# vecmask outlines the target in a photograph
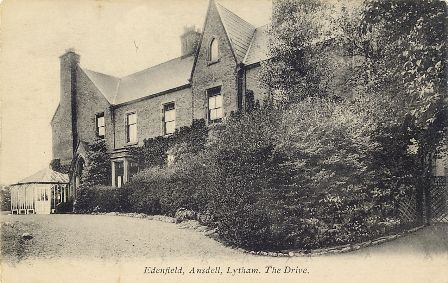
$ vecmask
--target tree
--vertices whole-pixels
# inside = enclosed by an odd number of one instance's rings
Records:
[[[366,78],[366,91],[382,97],[389,97],[395,105],[394,115],[390,116],[389,127],[385,127],[383,133],[377,133],[385,136],[390,134],[390,129],[394,128],[399,131],[398,135],[407,136],[407,144],[412,140],[418,147],[415,165],[417,169],[416,180],[419,203],[422,203],[423,191],[427,194],[426,199],[430,200],[428,186],[430,182],[432,161],[439,147],[447,135],[448,119],[448,101],[446,79],[446,66],[447,54],[446,44],[447,10],[445,2],[435,0],[413,1],[393,1],[373,0],[366,2],[359,35],[362,43],[359,48],[366,59],[361,69]],[[419,214],[423,216],[423,207],[418,206]],[[389,151],[399,150],[399,147],[391,147]]]
[[[88,150],[86,158],[87,162],[86,166],[84,167],[84,171],[81,178],[81,190],[84,188],[90,188],[97,185],[111,185],[111,163],[104,139],[97,139],[92,143],[88,145]]]
[[[347,82],[350,78],[350,71],[352,61],[344,58],[347,54],[345,37],[348,27],[353,27],[352,21],[353,15],[345,6],[343,2],[334,2],[319,0],[284,0],[274,2],[272,23],[269,30],[269,48],[272,58],[262,63],[262,76],[267,88],[271,90],[273,99],[282,103],[298,101],[306,97],[331,97],[338,98],[346,95],[352,90],[347,87]]]
[[[53,159],[50,163],[50,168],[55,171],[58,172],[65,174],[68,174],[70,169],[70,165],[69,164],[64,166],[64,165],[61,164],[60,159]]]

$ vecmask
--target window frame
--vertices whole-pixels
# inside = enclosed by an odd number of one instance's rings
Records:
[[[114,173],[114,181],[113,179],[114,185],[115,187],[120,188],[125,184],[125,161],[123,160],[115,160],[114,163],[114,169],[113,167]],[[121,164],[122,166],[120,172],[122,169],[122,173],[121,175],[117,174],[118,172],[118,164]],[[118,181],[120,178],[118,177],[121,177],[121,179],[120,182]]]
[[[169,101],[171,102],[164,103],[162,106],[162,126],[163,136],[169,136],[174,134],[176,130],[176,109],[176,105],[175,101]],[[174,109],[174,120],[166,121],[166,112],[171,111],[173,111]],[[166,124],[170,122],[174,122],[174,131],[171,133],[167,133],[167,129]],[[165,109],[170,105],[173,105],[173,108],[169,110]]]
[[[208,51],[207,58],[208,64],[212,64],[218,62],[219,62],[220,58],[219,45],[219,39],[218,41],[217,37],[213,37],[210,41],[208,47]],[[214,55],[213,44],[216,43],[216,56],[212,56]],[[217,58],[214,58],[215,57]]]
[[[105,116],[105,113],[103,112],[99,113],[98,112],[95,116],[95,125],[96,137],[101,138],[99,139],[104,139],[106,134]],[[103,125],[104,126],[100,127],[98,122],[99,120],[99,118],[103,118]],[[104,130],[104,134],[102,135],[100,135],[100,128],[103,128]]]
[[[224,105],[222,90],[222,86],[216,86],[206,90],[207,104],[207,120],[209,124],[219,123],[223,121],[224,115]],[[215,97],[220,95],[221,99],[221,106],[218,108],[214,107],[216,108],[211,109],[210,106],[210,98]],[[221,117],[219,118],[211,119],[211,111],[214,110],[218,110],[216,109],[221,109]]]
[[[127,145],[133,145],[138,143],[138,118],[137,111],[129,111],[125,113],[124,121],[125,119],[125,141]],[[135,140],[131,140],[130,137],[130,126],[133,126],[131,125],[135,125]],[[130,115],[135,115],[135,123],[131,124],[129,124],[129,116],[132,116]]]

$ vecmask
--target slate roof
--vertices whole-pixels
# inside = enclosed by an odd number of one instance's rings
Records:
[[[239,63],[243,62],[245,56],[248,50],[253,37],[255,31],[255,27],[218,3],[216,3],[216,6],[227,34],[229,38],[236,57],[238,62]]]
[[[41,170],[34,174],[28,177],[23,179],[16,184],[33,183],[68,183],[69,181],[68,175],[54,171],[50,168],[46,168]]]
[[[94,84],[102,94],[103,94],[110,104],[114,104],[115,96],[116,96],[120,80],[120,79],[115,77],[97,72],[82,68],[83,71]]]
[[[190,75],[194,60],[194,56],[187,57],[179,57],[163,63],[125,77],[121,79],[117,95],[114,101],[114,104],[119,104],[162,92],[189,84]]]
[[[187,57],[179,57],[122,78],[118,78],[86,69],[81,68],[89,78],[106,98],[111,105],[116,105],[152,95],[189,84],[190,73],[193,65],[193,56]]]
[[[270,58],[269,54],[268,43],[268,37],[267,33],[268,25],[263,25],[265,26],[258,27],[255,31],[252,41],[243,62],[246,65],[250,65]]]

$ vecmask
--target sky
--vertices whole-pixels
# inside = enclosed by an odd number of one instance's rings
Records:
[[[120,77],[168,60],[180,56],[180,39],[184,26],[195,25],[202,30],[208,4],[208,0],[47,0],[0,0],[0,125],[1,129],[0,142],[0,184],[12,184],[48,166],[52,158],[50,121],[59,102],[60,89],[59,58],[67,49],[72,48],[81,56],[81,66],[96,71]],[[254,25],[259,26],[269,22],[271,13],[271,0],[217,0],[224,6]]]

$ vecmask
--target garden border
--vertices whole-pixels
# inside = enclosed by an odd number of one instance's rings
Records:
[[[333,247],[309,250],[283,250],[279,252],[255,251],[245,249],[233,246],[227,246],[241,252],[253,255],[275,257],[309,257],[350,252],[388,242],[405,236],[415,232],[425,227],[425,225],[421,225],[404,231],[400,233],[387,236],[380,237],[376,239],[367,241],[361,243],[347,244]],[[95,215],[124,216],[135,218],[145,219],[177,224],[182,229],[187,229],[198,230],[203,233],[203,234],[216,240],[219,240],[211,236],[214,234],[215,230],[207,226],[202,225],[196,220],[188,220],[183,222],[177,223],[175,218],[163,215],[149,215],[142,213],[124,213],[118,212],[100,213],[96,212],[90,214]],[[182,223],[190,222],[195,221],[198,225],[182,225]],[[205,228],[198,228],[203,227]]]

